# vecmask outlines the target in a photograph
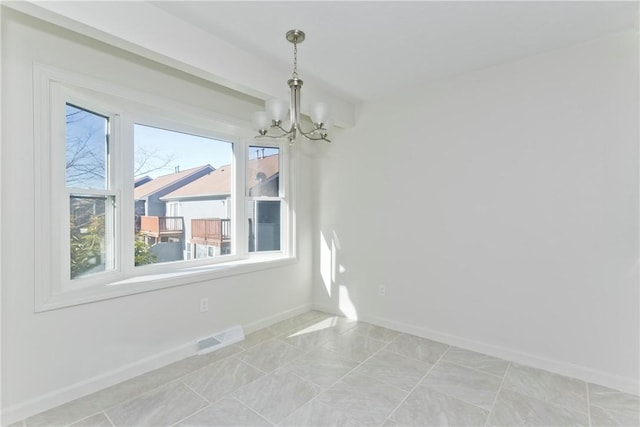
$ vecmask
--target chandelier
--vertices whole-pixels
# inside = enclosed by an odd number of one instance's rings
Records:
[[[310,140],[319,140],[331,142],[328,138],[328,132],[325,126],[328,113],[328,105],[323,102],[317,102],[310,105],[310,115],[314,128],[306,132],[302,128],[300,122],[300,105],[302,80],[298,78],[297,67],[297,45],[305,40],[305,35],[303,31],[294,29],[286,32],[286,39],[294,45],[293,58],[294,56],[292,77],[287,82],[290,88],[290,103],[288,107],[285,100],[279,99],[270,99],[265,102],[266,111],[255,112],[251,117],[255,128],[258,132],[257,138],[280,138],[287,137],[291,144],[296,140],[297,136],[301,135]],[[282,123],[289,110],[289,122],[287,126]]]

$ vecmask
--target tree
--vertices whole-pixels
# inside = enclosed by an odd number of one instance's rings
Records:
[[[109,148],[109,118],[67,103],[66,110],[66,186],[72,188],[82,188],[103,189],[107,187],[105,182]],[[105,230],[105,201],[98,198],[86,197],[72,195],[70,201],[72,208],[70,220],[70,259],[72,279],[84,275],[104,270],[105,266],[102,259],[104,250]],[[164,155],[155,150],[146,150],[139,147],[134,156],[134,177],[165,168],[176,158],[174,154]],[[135,265],[151,264],[157,261],[156,255],[149,251],[149,245],[139,238],[134,238]]]
[[[68,187],[103,187],[105,178],[105,166],[108,160],[106,155],[108,148],[108,118],[92,112],[67,104],[66,113],[66,181]],[[160,153],[158,149],[150,150],[141,147],[136,147],[134,155],[134,177],[165,169],[172,169],[168,167],[176,158],[175,153],[167,154]]]
[[[150,264],[157,262],[157,256],[150,251],[150,247],[145,241],[144,237],[140,234],[137,234],[135,241],[135,266]]]
[[[101,259],[103,250],[102,249],[105,232],[104,219],[104,215],[91,215],[87,227],[80,226],[74,223],[74,217],[71,218],[70,235],[70,253],[71,275],[72,279],[85,274],[93,270],[104,271],[104,266]]]

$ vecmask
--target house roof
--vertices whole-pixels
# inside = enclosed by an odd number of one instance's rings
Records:
[[[215,169],[211,165],[207,164],[207,165],[187,169],[183,171],[160,176],[159,176],[152,180],[139,186],[134,189],[134,197],[136,200],[144,198],[188,177],[208,169],[212,171]]]
[[[190,198],[227,195],[231,193],[232,171],[232,165],[224,165],[206,175],[199,178],[160,198],[164,201]],[[247,183],[249,188],[252,188],[271,179],[279,173],[279,155],[272,155],[262,158],[249,160],[247,163]]]
[[[247,185],[250,189],[257,185],[262,183],[270,179],[279,172],[279,155],[275,155],[267,156],[262,158],[252,159],[247,162]]]
[[[226,195],[230,194],[232,171],[231,165],[224,165],[206,175],[199,178],[162,197],[161,200],[171,200],[195,197],[211,196]]]
[[[134,179],[134,187],[137,187],[146,183],[152,180],[152,178],[147,175],[139,177],[138,177]]]

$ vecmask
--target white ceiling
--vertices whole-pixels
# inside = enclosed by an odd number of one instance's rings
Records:
[[[292,46],[283,38],[286,31],[293,28],[304,30],[308,37],[299,47],[299,74],[306,84],[317,83],[329,88],[338,95],[355,102],[373,100],[420,83],[548,51],[638,26],[638,2],[576,2],[520,2],[482,2],[478,1],[418,2],[338,2],[322,1],[270,2],[157,1],[151,4],[282,69],[284,83],[292,71]]]

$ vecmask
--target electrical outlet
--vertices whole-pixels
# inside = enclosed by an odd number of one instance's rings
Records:
[[[382,297],[386,296],[386,289],[385,285],[380,285],[379,288],[379,296],[383,296]]]
[[[200,301],[200,312],[207,312],[208,310],[208,298],[202,298]]]

